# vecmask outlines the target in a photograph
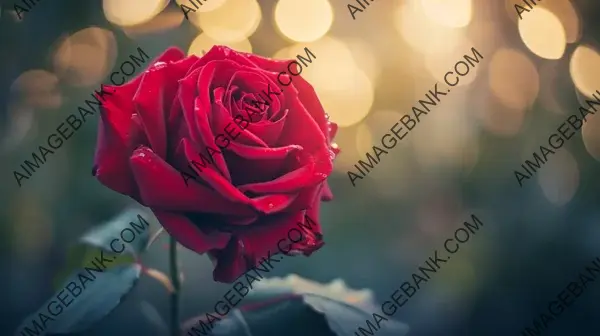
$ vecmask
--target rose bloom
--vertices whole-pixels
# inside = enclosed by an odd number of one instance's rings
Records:
[[[277,80],[278,73],[286,71],[290,61],[273,60],[216,45],[202,57],[188,56],[176,48],[168,49],[144,72],[122,86],[107,86],[105,100],[99,128],[93,173],[102,184],[115,191],[127,195],[151,209],[165,229],[181,244],[198,253],[207,253],[214,264],[213,279],[230,283],[269,254],[278,252],[277,242],[285,238],[293,252],[309,255],[323,245],[319,217],[320,202],[331,200],[332,196],[326,180],[333,167],[332,161],[340,151],[331,142],[337,130],[337,125],[329,122],[313,88],[300,76],[281,75],[281,83],[292,83],[284,88]],[[291,243],[286,237],[289,230],[306,221],[306,216],[316,223],[299,243]],[[270,100],[264,98],[269,90],[280,94],[269,94]]]

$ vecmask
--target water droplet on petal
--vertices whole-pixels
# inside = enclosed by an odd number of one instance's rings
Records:
[[[167,63],[160,61],[155,63],[147,70],[150,70],[159,69],[164,67],[167,66]]]

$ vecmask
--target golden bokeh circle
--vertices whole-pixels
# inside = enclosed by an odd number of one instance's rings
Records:
[[[324,36],[329,30],[333,21],[333,10],[328,0],[305,0],[301,1],[293,0],[281,0],[275,5],[274,15],[275,23],[280,32],[289,39],[299,42],[309,42],[314,41]],[[307,24],[307,18],[310,18],[310,24]]]
[[[565,51],[567,40],[566,33],[562,23],[556,15],[549,10],[542,7],[539,7],[527,13],[527,18],[518,22],[518,28],[521,38],[528,49],[538,56],[547,59],[560,59],[563,55]]]
[[[600,54],[596,49],[589,45],[579,45],[572,54],[569,65],[570,74],[575,86],[581,93],[590,98],[596,90],[600,90]]]
[[[169,0],[103,0],[102,6],[106,19],[110,22],[121,27],[134,26],[149,21],[161,12],[169,4]]]
[[[201,29],[206,34],[214,40],[224,43],[233,43],[241,41],[251,36],[255,32],[259,25],[262,18],[262,13],[259,3],[255,0],[237,0],[233,1],[227,1],[222,5],[215,9],[208,12],[198,12],[194,15],[189,16],[190,22]]]

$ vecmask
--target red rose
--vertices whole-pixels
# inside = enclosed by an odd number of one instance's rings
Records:
[[[107,187],[131,197],[152,210],[165,229],[183,245],[197,253],[208,253],[215,264],[213,276],[216,281],[231,282],[257,263],[260,258],[277,250],[277,244],[297,222],[305,222],[305,214],[318,223],[320,201],[333,198],[325,178],[332,172],[332,161],[339,151],[331,142],[337,130],[337,125],[328,121],[312,86],[299,76],[279,75],[289,69],[290,62],[273,60],[216,45],[202,57],[193,56],[187,57],[177,48],[168,49],[144,72],[124,85],[109,87],[116,90],[105,102],[100,122],[93,174]],[[307,256],[322,246],[320,224],[316,231],[290,247]],[[258,94],[269,90],[281,93],[269,96],[272,100],[261,109],[251,101],[264,101]],[[202,162],[202,155],[211,159],[199,172],[191,169],[190,161]],[[223,146],[223,138],[214,140],[218,134],[228,135],[229,145]],[[279,84],[278,75],[283,83],[293,82],[285,87]],[[195,177],[184,181],[182,175]]]

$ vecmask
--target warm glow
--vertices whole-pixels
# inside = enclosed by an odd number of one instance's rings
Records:
[[[473,53],[471,50],[474,44],[468,38],[460,36],[456,39],[455,47],[449,48],[442,48],[435,52],[427,53],[425,56],[425,65],[428,71],[432,76],[436,80],[442,81],[446,73],[451,71],[455,74],[448,77],[450,81],[453,81],[454,76],[457,76],[454,67],[458,61],[465,61],[463,56],[467,55],[474,59]],[[477,76],[478,70],[482,64],[481,62],[478,64],[473,62],[473,66],[469,65],[469,73],[465,76],[461,76],[457,86],[466,86],[473,82]],[[483,52],[481,49],[477,48],[478,51]]]
[[[188,11],[188,9],[184,7],[183,9],[187,12],[189,18],[196,13],[209,12],[217,9],[223,5],[228,0],[195,0],[191,3],[190,0],[177,0],[175,1],[179,8],[179,6],[183,5],[191,9],[193,11]],[[183,10],[180,8],[177,9],[183,13]],[[229,2],[233,2],[237,0],[229,0]]]
[[[237,0],[233,1],[228,1],[216,9],[209,12],[199,12],[192,16],[190,16],[190,20],[193,24],[202,29],[203,32],[213,39],[222,43],[232,43],[241,41],[251,36],[257,29],[262,17],[260,6],[256,0]]]
[[[573,53],[569,65],[571,77],[577,89],[582,93],[591,99],[593,93],[597,90],[600,90],[600,54],[589,45],[579,45]]]
[[[354,38],[343,39],[343,41],[348,47],[350,51],[356,65],[374,82],[379,78],[381,71],[381,67],[378,61],[376,56],[373,51],[373,47],[366,42],[360,39]]]
[[[566,32],[566,39],[568,43],[574,43],[581,37],[581,24],[579,15],[570,0],[554,0],[552,1],[548,1],[538,2],[537,5],[547,9],[553,13],[561,22]]]
[[[301,1],[293,0],[280,0],[275,7],[275,22],[280,31],[287,37],[292,40],[302,42],[309,42],[317,40],[326,34],[330,28],[333,21],[333,12],[330,4],[328,0],[305,0]],[[307,18],[310,18],[310,24],[307,24]]]
[[[344,127],[357,123],[368,114],[374,98],[374,90],[371,80],[357,66],[347,45],[341,41],[328,36],[314,42],[297,44],[288,48],[289,58],[296,58],[296,54],[306,57],[305,47],[309,48],[316,57],[312,62],[303,67],[301,75],[314,87],[325,109],[333,121]]]
[[[14,98],[16,98],[28,106],[40,108],[56,108],[60,106],[62,102],[62,97],[58,86],[59,80],[54,74],[44,70],[39,70],[29,70],[21,74],[12,84],[10,90]]]
[[[294,57],[291,53],[288,47],[284,47],[279,50],[272,56],[270,57],[272,58],[280,60],[285,60]]]
[[[108,21],[119,26],[132,26],[140,24],[150,20],[164,9],[168,4],[170,0],[103,0],[103,7],[104,13]]]
[[[447,28],[431,21],[424,12],[419,0],[407,0],[403,4],[398,5],[394,13],[394,24],[397,30],[401,35],[413,48],[422,53],[434,53],[443,50],[449,50],[456,49],[458,40],[462,34],[460,30]]]
[[[526,13],[527,19],[519,20],[518,25],[519,32],[522,39],[526,46],[534,53],[542,58],[551,59],[560,59],[564,53],[566,46],[566,35],[565,30],[560,20],[550,11],[542,7],[538,7]]]
[[[425,117],[420,121],[421,126],[412,131],[410,135],[413,138],[411,142],[417,162],[423,167],[441,167],[445,166],[456,167],[471,166],[476,158],[478,148],[475,146],[477,133],[474,123],[469,122],[470,116],[467,110],[462,107],[466,105],[466,98],[459,96],[455,96],[453,100],[446,100],[443,107],[435,107],[430,114],[434,118]]]
[[[356,142],[356,148],[359,153],[372,152],[372,145],[381,145],[373,142],[373,136],[369,127],[366,123],[362,122],[364,123],[359,124],[357,129]]]
[[[597,160],[600,161],[600,118],[593,117],[591,118],[587,118],[587,122],[584,123],[582,127],[582,137],[585,147],[589,154]],[[597,97],[600,94],[596,94]]]
[[[343,90],[320,88],[315,87],[318,95],[325,110],[330,116],[330,120],[335,122],[341,127],[346,127],[359,122],[368,114],[373,103],[374,97],[374,89],[368,77],[360,70],[349,71],[356,76],[350,81],[349,86],[345,86]]]
[[[141,24],[129,27],[124,27],[123,30],[128,36],[132,37],[139,36],[147,34],[164,32],[168,30],[177,28],[183,23],[184,17],[183,13],[178,9],[167,9],[149,21]]]
[[[472,0],[455,0],[451,1],[443,0],[421,0],[421,2],[424,12],[430,20],[444,26],[454,28],[467,26],[471,20],[472,12]]]
[[[518,134],[523,124],[525,113],[525,109],[520,109],[510,108],[500,103],[498,98],[494,96],[490,96],[489,99],[482,100],[476,105],[474,110],[477,116],[481,121],[483,127],[486,131],[498,136],[507,137],[511,137]]]
[[[204,52],[208,52],[214,45],[225,45],[233,49],[238,51],[252,53],[252,47],[250,43],[247,39],[237,42],[233,43],[229,43],[223,44],[224,43],[219,43],[213,40],[205,34],[200,34],[193,40],[188,50],[188,56],[193,54],[197,56],[203,56]]]
[[[79,31],[61,41],[54,55],[53,62],[55,72],[59,78],[74,86],[89,86],[97,84],[105,77],[115,64],[117,52],[117,47],[115,38],[112,32],[98,27],[91,27]]]
[[[529,58],[519,51],[512,49],[500,48],[493,56],[490,62],[489,69],[489,85],[492,91],[506,107],[517,109],[524,109],[532,105],[536,98],[539,90],[539,76],[536,67]]]
[[[580,183],[580,174],[577,162],[571,153],[564,148],[559,151],[549,156],[548,161],[544,164],[543,168],[538,171],[538,181],[545,196],[552,204],[559,206],[565,205],[572,199],[576,192]]]

